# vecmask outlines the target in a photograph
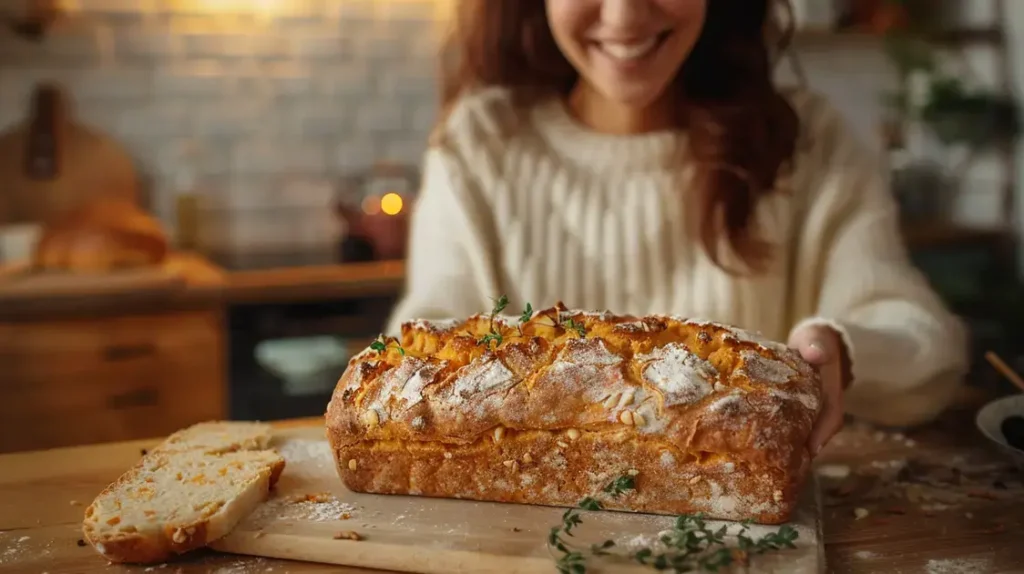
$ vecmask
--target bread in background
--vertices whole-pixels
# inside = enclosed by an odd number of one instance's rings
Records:
[[[33,267],[37,270],[83,273],[102,273],[123,269],[157,266],[163,263],[169,252],[169,241],[159,221],[129,202],[112,199],[103,199],[87,203],[43,230],[33,256]]]

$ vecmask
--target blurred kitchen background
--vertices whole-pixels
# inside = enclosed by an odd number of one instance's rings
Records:
[[[320,415],[346,360],[376,336],[401,287],[406,219],[416,197],[419,162],[437,112],[436,51],[454,0],[0,0],[0,452],[160,435],[201,419],[218,417],[271,419]],[[1024,257],[1015,246],[1024,216],[1024,147],[1018,146],[1024,75],[1024,0],[793,0],[799,29],[778,65],[781,81],[805,83],[827,94],[890,166],[894,192],[904,212],[906,244],[941,294],[970,323],[975,363],[972,384],[987,388],[1005,385],[979,357],[990,349],[1024,368],[1024,293],[1020,281]]]

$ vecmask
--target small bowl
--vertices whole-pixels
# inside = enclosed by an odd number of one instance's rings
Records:
[[[976,425],[982,433],[1012,460],[1020,469],[1024,470],[1024,451],[1016,448],[1008,444],[1000,428],[1003,421],[1008,417],[1015,415],[1024,416],[1024,394],[1017,394],[995,400],[982,407],[978,412],[976,418]]]

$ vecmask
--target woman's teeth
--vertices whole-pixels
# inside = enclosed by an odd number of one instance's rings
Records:
[[[626,61],[638,59],[643,57],[650,53],[658,45],[658,37],[654,36],[645,41],[629,43],[613,42],[600,42],[598,45],[603,52],[614,59]]]

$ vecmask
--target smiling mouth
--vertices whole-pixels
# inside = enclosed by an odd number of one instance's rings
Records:
[[[655,52],[671,34],[671,30],[667,30],[645,39],[625,42],[621,41],[605,41],[593,40],[592,45],[606,55],[615,60],[625,62],[637,61]]]

